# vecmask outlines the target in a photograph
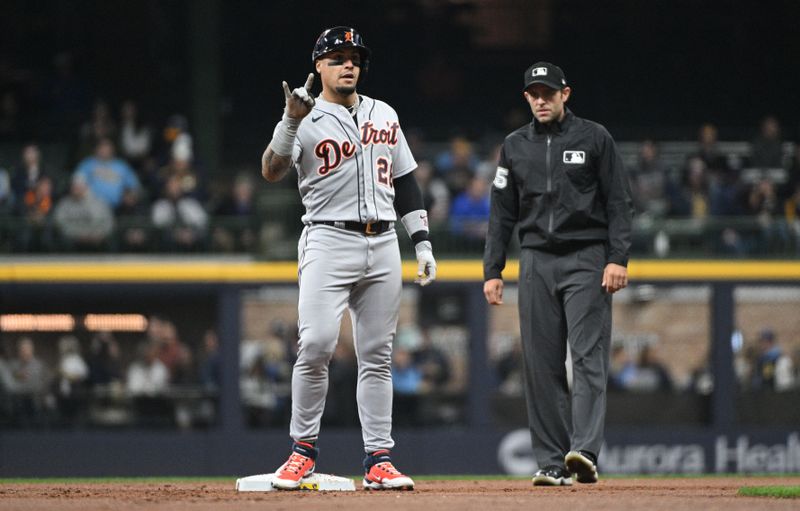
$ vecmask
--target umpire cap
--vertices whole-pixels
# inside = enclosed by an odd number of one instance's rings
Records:
[[[548,62],[541,61],[532,65],[525,71],[524,80],[524,87],[523,91],[532,85],[537,83],[541,83],[553,89],[558,90],[564,89],[567,85],[564,73],[561,68]]]
[[[352,27],[338,26],[323,31],[318,38],[315,44],[312,54],[312,63],[326,54],[342,48],[353,47],[359,51],[362,60],[361,65],[362,71],[366,71],[367,69],[371,52],[368,47],[364,44],[362,36]]]

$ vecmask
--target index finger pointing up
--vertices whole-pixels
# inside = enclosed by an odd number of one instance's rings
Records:
[[[309,73],[308,77],[304,86],[305,89],[310,92],[314,81],[315,76],[314,73]]]

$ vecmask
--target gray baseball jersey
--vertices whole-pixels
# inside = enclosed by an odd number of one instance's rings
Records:
[[[354,221],[366,223],[382,220],[395,222],[393,179],[413,171],[417,166],[401,129],[396,111],[386,103],[362,95],[356,114],[357,126],[350,112],[343,106],[317,98],[315,107],[303,120],[298,129],[292,156],[293,163],[298,175],[298,186],[306,212],[302,219],[304,223],[319,221]]]
[[[306,212],[302,219],[306,225],[298,245],[298,268],[300,290],[298,308],[298,355],[292,378],[292,415],[289,434],[296,440],[313,440],[317,438],[328,388],[328,366],[338,340],[340,323],[345,309],[349,308],[353,324],[358,370],[357,402],[366,452],[392,448],[391,425],[392,396],[391,355],[398,317],[402,288],[400,256],[395,229],[390,229],[374,236],[317,222],[356,222],[364,224],[380,221],[395,221],[393,179],[413,171],[416,165],[401,129],[396,112],[384,102],[361,96],[355,117],[344,107],[317,97],[315,107],[299,124],[291,161],[297,172],[299,189]]]

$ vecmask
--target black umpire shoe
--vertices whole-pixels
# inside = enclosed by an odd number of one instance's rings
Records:
[[[596,459],[594,455],[586,451],[570,451],[565,457],[565,464],[568,471],[576,476],[576,480],[581,483],[596,483],[598,480],[598,473],[596,465]]]
[[[568,486],[572,485],[572,481],[571,474],[563,467],[556,465],[549,465],[539,470],[535,473],[532,481],[534,486]]]

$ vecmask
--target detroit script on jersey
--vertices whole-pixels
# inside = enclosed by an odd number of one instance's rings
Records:
[[[362,95],[356,117],[358,126],[345,107],[318,98],[312,112],[304,118],[299,127],[292,156],[298,175],[298,186],[306,212],[302,219],[305,223],[324,220],[370,222],[381,220],[395,221],[393,179],[411,172],[417,166],[402,131],[397,114],[388,104]]]
[[[347,140],[338,141],[331,138],[326,138],[318,143],[314,149],[314,154],[323,162],[317,170],[320,175],[324,175],[338,167],[344,159],[352,157],[355,153],[358,146]],[[360,140],[362,148],[371,144],[386,144],[392,147],[397,146],[398,140],[399,122],[387,123],[387,129],[375,129],[372,121],[364,121],[360,128],[361,135]]]

